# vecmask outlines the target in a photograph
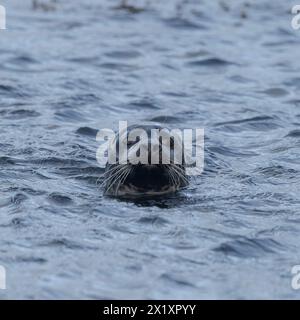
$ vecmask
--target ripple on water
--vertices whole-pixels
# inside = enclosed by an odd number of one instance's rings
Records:
[[[148,225],[160,226],[164,226],[170,223],[171,222],[166,219],[158,216],[147,216],[140,218],[137,222]]]
[[[181,287],[190,287],[195,288],[196,286],[194,283],[190,282],[168,273],[165,273],[160,276],[160,277],[162,280],[170,284],[175,285]]]
[[[233,129],[231,130],[235,131],[237,126],[240,131],[247,130],[260,131],[264,131],[273,130],[281,127],[277,118],[278,117],[266,116],[255,116],[257,117],[252,117],[244,119],[227,121],[223,122],[216,123],[215,126],[219,127],[223,127],[228,130],[229,129]]]
[[[293,130],[289,132],[286,136],[286,137],[299,138],[300,136],[300,129],[295,129],[297,130]]]
[[[47,158],[33,159],[27,160],[31,163],[36,164],[40,166],[51,167],[58,167],[71,166],[75,168],[79,168],[83,167],[88,166],[88,163],[85,161],[80,160],[73,158],[69,158],[51,157],[45,157]]]
[[[255,169],[254,172],[270,178],[272,177],[276,177],[281,178],[279,177],[291,178],[295,177],[299,173],[297,170],[283,166],[279,165],[275,165],[271,166],[265,167],[260,167]]]
[[[263,257],[268,254],[274,254],[279,251],[283,250],[285,248],[281,244],[274,240],[270,238],[265,238],[261,239],[255,238],[242,238],[231,241],[225,242],[214,248],[214,251],[222,253],[228,256],[232,256],[242,258],[254,258]]]
[[[300,104],[300,99],[292,99],[285,101],[286,104],[290,104],[292,105],[299,106]]]
[[[15,163],[15,161],[10,157],[4,156],[0,156],[0,164],[1,166],[14,165]]]
[[[181,121],[181,119],[177,117],[173,116],[169,116],[167,115],[165,116],[157,116],[150,119],[148,121],[161,123],[162,124],[173,124],[180,123]]]
[[[5,227],[12,227],[17,229],[19,228],[23,228],[28,226],[28,222],[27,219],[19,217],[16,217],[12,219],[11,220],[7,225],[6,223]]]
[[[207,58],[209,59],[196,60],[188,62],[187,65],[191,67],[206,67],[213,68],[220,67],[224,67],[235,64],[235,63],[228,61],[224,59],[218,58]]]
[[[203,25],[198,23],[193,22],[187,19],[176,17],[174,18],[170,18],[164,19],[165,24],[170,27],[178,29],[193,30],[203,30],[207,29],[206,26]]]
[[[47,261],[47,259],[41,257],[29,256],[17,256],[14,260],[14,262],[19,263],[24,263],[28,264],[28,263],[45,264]]]
[[[136,100],[130,103],[130,107],[133,107],[138,110],[143,110],[147,109],[152,110],[156,110],[160,109],[160,105],[159,102],[155,101],[154,99],[148,98],[143,98],[145,99],[137,100]]]
[[[142,55],[139,51],[133,50],[123,50],[121,51],[112,51],[105,53],[105,57],[106,56],[110,58],[116,59],[125,60],[135,59],[141,57]]]
[[[39,243],[39,246],[42,247],[50,247],[48,248],[55,247],[59,247],[66,248],[72,250],[83,250],[87,249],[90,250],[94,250],[98,249],[97,247],[93,246],[87,245],[81,242],[66,238],[61,238],[57,237],[59,238],[49,240]]]
[[[11,198],[11,203],[17,205],[19,205],[27,200],[28,200],[28,196],[23,193],[18,193],[14,195]]]
[[[4,113],[5,118],[10,119],[16,120],[30,118],[39,117],[41,114],[38,112],[34,110],[23,109],[19,109],[19,110],[10,111],[10,110]]]
[[[269,96],[276,98],[285,96],[289,94],[290,93],[286,90],[282,88],[272,88],[262,91],[261,92]]]
[[[9,60],[9,62],[14,64],[24,66],[24,64],[27,65],[34,64],[38,63],[38,61],[32,57],[27,55],[19,55],[21,56],[14,57]]]
[[[16,56],[9,59],[4,62],[2,68],[5,70],[12,72],[28,73],[31,72],[41,72],[39,61],[35,60],[34,58],[30,56],[20,55],[21,56]]]
[[[67,206],[72,204],[73,200],[68,196],[58,193],[51,193],[48,197],[49,200],[53,203],[60,206]]]
[[[86,136],[96,137],[96,136],[98,132],[99,131],[93,128],[87,127],[81,127],[75,131],[77,132],[75,133]]]
[[[56,112],[55,113],[55,118],[60,121],[77,122],[82,122],[86,121],[86,119],[85,115],[81,112],[80,112],[73,110],[69,109],[71,110],[64,110]]]
[[[107,63],[102,63],[98,65],[100,68],[114,71],[119,72],[132,72],[141,69],[141,67],[137,65],[131,64],[121,63],[109,62],[105,62]]]
[[[28,91],[24,88],[22,88],[18,86],[9,85],[5,84],[0,84],[0,93],[2,97],[20,98],[29,97]]]
[[[239,148],[237,148],[222,146],[210,147],[210,151],[219,154],[229,157],[246,157],[257,156],[258,154],[258,153],[251,151],[241,151],[241,149]]]

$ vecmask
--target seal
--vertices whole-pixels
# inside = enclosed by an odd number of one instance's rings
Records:
[[[118,133],[109,145],[110,152],[115,150],[116,163],[107,163],[104,174],[104,194],[109,196],[122,197],[159,196],[173,193],[188,185],[189,180],[185,170],[184,159],[184,154],[181,155],[181,161],[175,161],[176,156],[174,156],[176,145],[181,151],[184,147],[177,145],[183,142],[174,136],[169,129],[156,125],[133,125]],[[127,161],[122,160],[123,155],[119,145],[125,146],[125,151],[127,155]],[[142,134],[137,134],[140,130],[142,130]],[[152,135],[155,131],[155,136]]]

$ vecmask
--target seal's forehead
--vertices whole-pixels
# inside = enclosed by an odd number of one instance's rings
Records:
[[[128,134],[133,130],[139,130],[139,129],[144,131],[149,135],[151,134],[151,130],[156,129],[160,130],[164,129],[168,129],[169,128],[165,128],[159,125],[153,125],[149,124],[145,125],[140,125],[136,124],[127,127],[127,131],[126,129],[119,133],[118,135],[124,136],[122,135]]]
[[[152,125],[146,124],[148,125],[133,125],[128,127],[128,132],[132,131],[130,130],[138,129],[142,129],[147,132],[151,133],[151,130],[156,129],[164,129],[162,126],[158,125]],[[164,128],[166,129],[168,128]]]

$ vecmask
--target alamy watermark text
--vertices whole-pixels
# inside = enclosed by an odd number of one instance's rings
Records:
[[[6,29],[6,10],[4,6],[0,5],[0,30],[2,30]]]
[[[0,266],[0,290],[5,290],[6,288],[6,270],[1,264]]]

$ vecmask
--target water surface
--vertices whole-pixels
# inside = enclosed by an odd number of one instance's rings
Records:
[[[299,299],[300,293],[291,289],[291,267],[300,263],[300,165],[299,158],[300,136],[300,31],[295,31],[290,27],[292,1],[192,1],[181,8],[173,1],[153,1],[143,10],[115,10],[118,1],[58,1],[55,11],[32,10],[30,1],[3,1],[7,9],[7,30],[0,32],[0,182],[0,263],[7,269],[7,290],[0,292],[0,298],[70,299],[135,298],[163,299],[286,298]],[[104,197],[98,180],[103,171],[96,162],[96,131],[102,128],[117,128],[119,119],[133,123],[152,121],[175,128],[205,128],[205,169],[203,175],[194,180],[187,189],[176,195],[159,200],[127,202]]]

